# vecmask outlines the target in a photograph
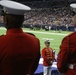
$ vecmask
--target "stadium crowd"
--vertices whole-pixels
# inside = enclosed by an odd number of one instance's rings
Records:
[[[59,25],[72,25],[72,16],[70,15],[70,11],[69,7],[65,8],[66,7],[62,8],[54,8],[46,9],[32,10],[30,13],[29,11],[25,13],[25,19],[24,24],[28,24],[37,25],[37,24],[40,25],[50,25],[54,24],[55,25],[56,24],[57,25],[61,24]]]
[[[37,25],[62,25],[69,26],[73,25],[72,16],[70,14],[70,8],[68,7],[65,7],[61,8],[48,8],[44,9],[46,8],[42,9],[42,8],[35,10],[37,9],[35,9],[31,11],[27,11],[25,14],[25,19],[24,24]],[[2,17],[0,17],[0,22],[4,22],[2,20]]]

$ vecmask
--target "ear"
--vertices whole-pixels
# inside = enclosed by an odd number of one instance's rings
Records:
[[[7,28],[8,24],[8,22],[6,16],[4,16],[3,19],[5,27]]]
[[[73,23],[75,27],[76,25],[76,15],[74,15],[73,19]]]
[[[6,16],[4,16],[3,19],[5,26],[7,23]]]

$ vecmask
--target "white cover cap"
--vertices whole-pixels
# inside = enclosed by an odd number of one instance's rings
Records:
[[[76,11],[76,3],[72,3],[74,4],[70,4],[70,6],[75,13]]]
[[[4,10],[6,14],[10,14],[19,15],[24,15],[24,14],[27,10],[31,10],[31,8],[23,4],[13,1],[7,1],[3,0],[5,1],[0,1],[0,5],[4,7]]]
[[[3,1],[12,1],[10,0],[0,0]]]

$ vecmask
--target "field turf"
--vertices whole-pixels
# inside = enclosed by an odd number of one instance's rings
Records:
[[[50,47],[51,47],[56,50],[56,53],[60,52],[59,51],[59,47],[63,38],[68,34],[72,33],[68,31],[61,31],[61,33],[58,32],[60,31],[56,31],[50,30],[51,31],[39,30],[31,30],[27,28],[23,28],[24,32],[29,32],[35,34],[38,39],[39,37],[41,49],[40,49],[41,51],[44,46],[45,48],[44,41],[47,39],[51,40],[50,41]],[[0,27],[0,35],[5,34],[6,33],[6,29],[2,27]]]

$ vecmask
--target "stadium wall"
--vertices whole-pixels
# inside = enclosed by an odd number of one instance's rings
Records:
[[[56,30],[69,31],[74,31],[75,29],[75,27],[73,26],[69,26],[67,27],[63,25],[61,26],[57,26],[55,25],[51,26],[50,30],[49,27],[51,25],[33,25],[33,29],[39,30],[40,29],[45,29],[47,31],[52,30]],[[24,24],[23,27],[26,28],[31,28],[30,25],[31,24]],[[44,27],[48,26],[47,27],[47,28]]]
[[[40,30],[41,29],[45,29],[47,31],[52,30],[56,30],[69,31],[74,31],[75,29],[75,27],[73,26],[69,26],[67,27],[63,25],[61,26],[57,26],[55,25],[51,26],[50,30],[49,27],[51,25],[35,25],[34,24],[33,29]],[[23,24],[23,27],[26,28],[31,28],[30,25],[31,24]],[[4,27],[4,24],[2,23],[0,23],[0,27]],[[48,26],[47,27],[47,28],[44,27]]]

